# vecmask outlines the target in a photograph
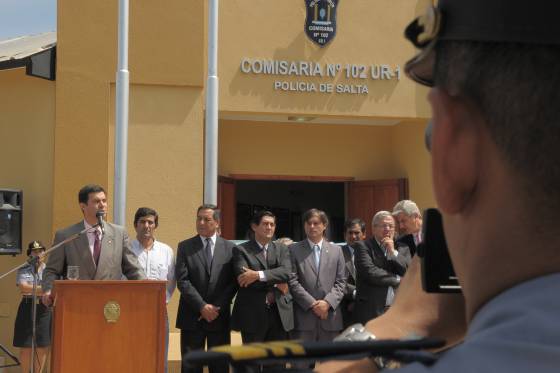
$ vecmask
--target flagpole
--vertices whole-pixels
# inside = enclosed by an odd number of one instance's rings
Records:
[[[128,51],[129,6],[129,0],[119,0],[118,29],[118,64],[116,76],[116,104],[115,147],[114,182],[114,204],[113,209],[114,223],[125,226],[126,195],[127,183],[127,162],[128,140],[129,92]]]
[[[218,156],[218,104],[219,84],[217,70],[218,72],[218,18],[219,0],[209,0],[208,21],[208,71],[206,91],[205,140],[204,204],[217,204]]]

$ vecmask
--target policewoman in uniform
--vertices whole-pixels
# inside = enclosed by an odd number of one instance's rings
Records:
[[[32,323],[33,301],[32,295],[33,283],[33,268],[31,264],[28,264],[18,270],[16,278],[16,284],[20,290],[22,296],[15,322],[14,331],[13,345],[20,348],[20,357],[21,371],[26,373],[30,370],[32,338]],[[40,302],[42,293],[41,283],[42,275],[45,265],[43,259],[40,260],[38,270],[37,299],[36,330],[35,372],[42,372],[51,341],[51,321],[52,315],[51,310]],[[40,241],[32,241],[29,245],[27,251],[27,256],[38,256],[46,249]]]

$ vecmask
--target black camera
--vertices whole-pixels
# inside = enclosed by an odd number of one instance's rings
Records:
[[[461,292],[461,288],[458,282],[449,254],[443,228],[442,216],[437,209],[432,208],[425,210],[423,218],[423,241],[418,245],[417,252],[421,260],[421,267],[422,285],[425,292],[432,293],[456,293]]]

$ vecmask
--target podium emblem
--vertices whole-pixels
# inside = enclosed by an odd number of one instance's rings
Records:
[[[306,11],[305,30],[307,36],[315,43],[322,47],[328,44],[336,36],[336,11],[338,6],[339,0],[305,0]]]
[[[118,320],[120,316],[120,305],[115,301],[110,301],[105,304],[104,309],[104,316],[107,322],[110,323],[116,323]]]

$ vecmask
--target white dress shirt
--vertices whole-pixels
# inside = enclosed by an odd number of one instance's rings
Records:
[[[176,286],[175,273],[175,260],[173,250],[167,245],[161,242],[155,240],[152,246],[149,250],[145,250],[144,248],[136,238],[131,243],[133,253],[137,256],[139,264],[143,268],[148,280],[167,280],[166,293],[166,303],[168,303]]]

